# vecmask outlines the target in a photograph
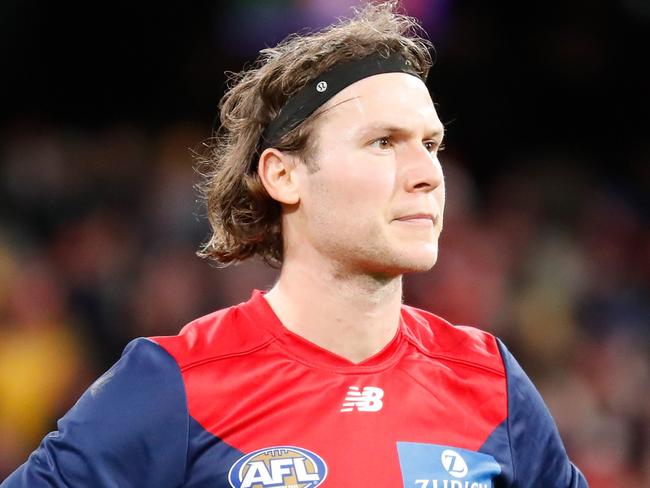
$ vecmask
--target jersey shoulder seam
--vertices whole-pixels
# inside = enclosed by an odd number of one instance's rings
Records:
[[[465,365],[477,369],[490,372],[502,377],[506,376],[505,370],[503,370],[496,368],[474,361],[463,359],[453,356],[442,354],[429,352],[420,348],[419,349],[429,357],[445,361],[452,362],[459,364]]]
[[[251,348],[245,350],[221,354],[205,358],[179,366],[180,372],[185,372],[193,368],[209,363],[226,359],[243,356],[254,353],[268,346],[277,340],[277,337],[273,336],[267,340]]]

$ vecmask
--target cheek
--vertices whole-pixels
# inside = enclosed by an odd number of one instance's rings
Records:
[[[388,158],[376,160],[370,160],[362,154],[354,155],[350,157],[336,157],[336,154],[332,154],[322,162],[320,174],[314,174],[313,190],[324,194],[328,197],[330,204],[336,207],[343,207],[350,216],[361,216],[359,212],[367,213],[372,211],[381,213],[389,202],[395,187],[395,173]]]
[[[435,190],[436,199],[439,205],[439,207],[441,214],[444,212],[445,203],[446,199],[446,189],[445,185],[444,180],[443,181],[440,186],[440,187]]]

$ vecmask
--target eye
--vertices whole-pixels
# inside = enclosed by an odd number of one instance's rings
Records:
[[[438,143],[437,141],[433,140],[428,140],[423,142],[423,144],[428,151],[433,153],[434,152],[440,152],[440,151],[444,150],[444,145]]]
[[[382,149],[388,149],[392,147],[392,142],[390,137],[388,136],[384,136],[374,140],[370,143],[370,146],[375,148]]]

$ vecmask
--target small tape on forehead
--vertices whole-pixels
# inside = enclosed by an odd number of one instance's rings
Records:
[[[296,127],[316,110],[343,89],[359,80],[378,74],[396,72],[403,72],[421,78],[409,61],[399,54],[391,54],[388,58],[377,53],[361,59],[345,62],[337,65],[308,83],[294,95],[289,98],[276,117],[268,126],[262,136],[262,149],[273,146],[285,134]]]

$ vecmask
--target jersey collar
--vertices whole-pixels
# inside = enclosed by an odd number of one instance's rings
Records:
[[[408,342],[405,338],[403,329],[405,325],[402,317],[396,334],[390,342],[379,352],[359,363],[355,363],[320,346],[291,331],[284,326],[264,297],[264,291],[254,290],[250,299],[244,306],[250,317],[258,327],[262,327],[271,333],[276,339],[276,344],[280,346],[283,353],[304,364],[309,366],[338,372],[355,374],[377,372],[389,368],[398,362],[403,355]]]

